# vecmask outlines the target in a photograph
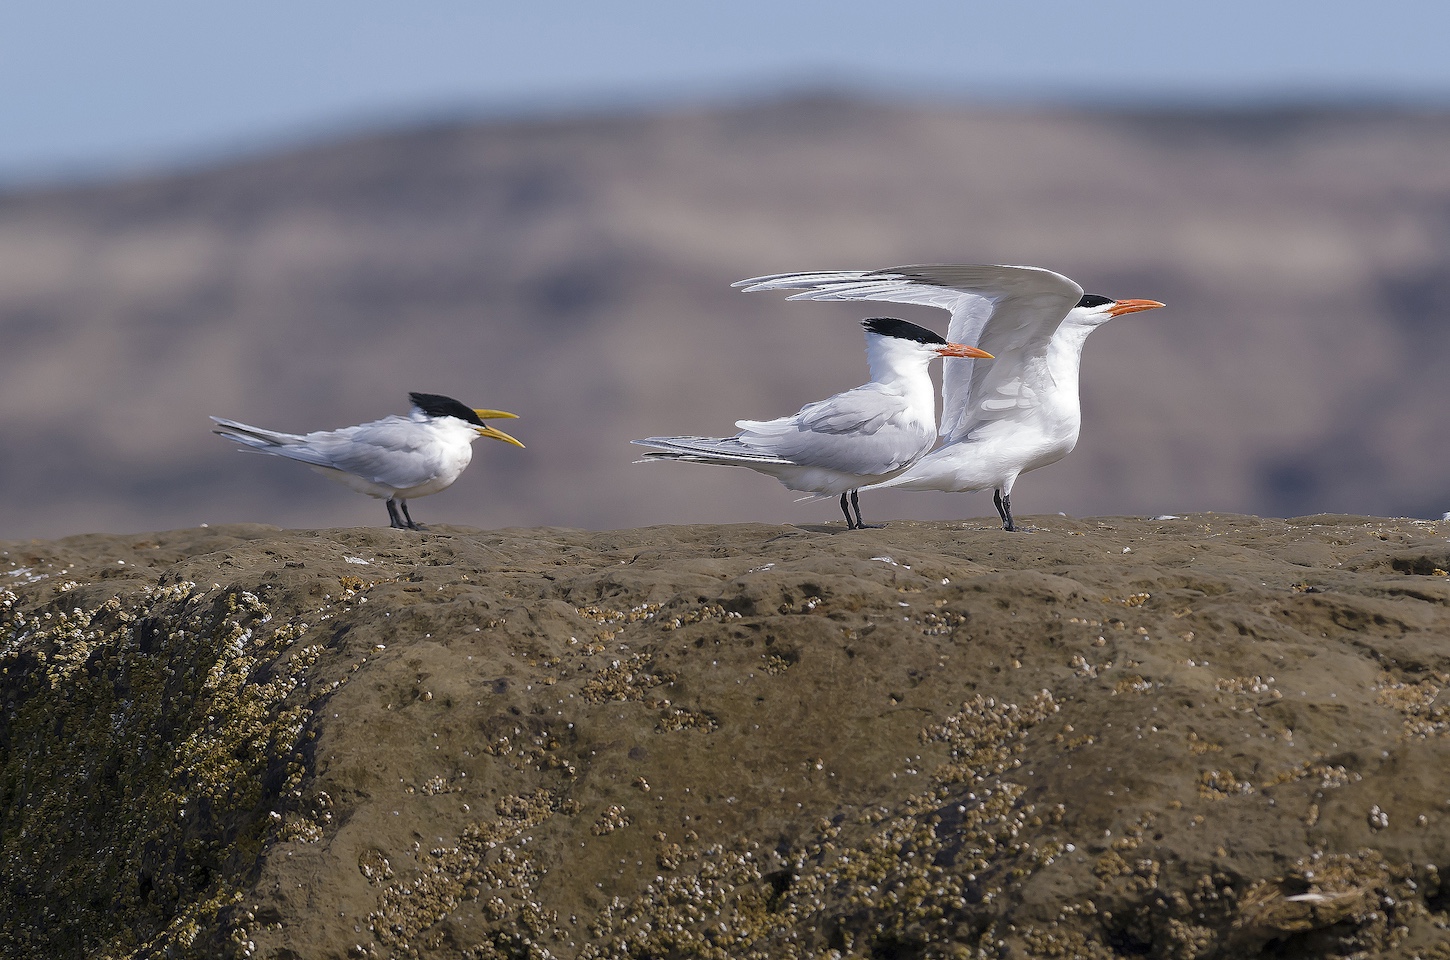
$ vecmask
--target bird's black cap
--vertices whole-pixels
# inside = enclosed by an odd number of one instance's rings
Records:
[[[871,318],[861,321],[863,328],[869,333],[913,341],[925,344],[943,344],[947,342],[944,338],[932,331],[904,320],[893,318]]]
[[[426,414],[436,417],[449,416],[482,426],[486,425],[473,410],[457,400],[447,396],[410,391],[409,396],[411,403]]]
[[[1111,298],[1090,294],[1085,294],[1078,303],[1076,307],[1096,307],[1116,302],[1111,299]]]

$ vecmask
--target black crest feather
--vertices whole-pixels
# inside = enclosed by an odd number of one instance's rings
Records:
[[[1111,298],[1090,294],[1086,294],[1080,300],[1077,305],[1079,307],[1097,307],[1115,302]]]
[[[486,425],[473,410],[456,399],[442,395],[416,392],[410,392],[409,396],[411,403],[426,414],[436,417],[449,416],[482,426]]]
[[[943,344],[947,342],[944,338],[932,331],[913,323],[895,318],[871,318],[861,321],[862,326],[870,333],[918,342],[924,344]]]

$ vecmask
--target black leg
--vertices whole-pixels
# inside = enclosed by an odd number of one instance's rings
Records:
[[[1011,532],[1016,530],[1011,512],[1010,497],[1003,497],[1000,489],[995,489],[994,494],[994,503],[1001,519],[1005,531]]]
[[[405,530],[405,526],[398,512],[397,503],[392,497],[386,500],[386,504],[390,518],[390,527]]]
[[[855,489],[850,492],[851,504],[855,511],[856,525],[856,529],[877,528],[881,528],[885,525],[866,525],[862,519],[859,506],[858,493]]]
[[[856,527],[848,507],[848,493],[842,492],[840,499],[840,507],[846,519],[848,530],[856,529]]]
[[[409,513],[406,500],[399,500],[399,504],[403,516],[406,521],[407,528],[413,530],[422,530],[423,528],[414,522]]]

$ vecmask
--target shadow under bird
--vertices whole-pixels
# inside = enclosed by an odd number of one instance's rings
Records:
[[[653,437],[631,442],[656,449],[640,461],[668,460],[745,467],[777,478],[789,489],[828,497],[838,495],[848,529],[864,529],[856,489],[900,474],[930,449],[936,437],[935,392],[928,373],[928,362],[939,357],[990,359],[991,353],[947,340],[929,330],[900,319],[876,318],[863,321],[871,380],[864,385],[805,406],[793,416],[767,421],[737,420],[741,432],[732,437]]]
[[[420,530],[409,514],[407,500],[439,492],[453,484],[472,460],[472,441],[484,436],[522,447],[522,442],[484,422],[488,419],[514,419],[517,415],[503,411],[471,408],[448,396],[414,392],[408,394],[413,407],[407,416],[394,415],[359,425],[299,435],[272,431],[217,417],[210,417],[219,426],[213,432],[244,445],[250,450],[294,459],[355,490],[386,501],[391,527]]]
[[[801,290],[789,300],[866,300],[929,305],[950,311],[949,339],[974,343],[995,355],[993,360],[948,359],[943,374],[942,445],[894,476],[872,486],[955,492],[994,489],[994,501],[1005,531],[1017,530],[1011,511],[1011,494],[1018,475],[1058,461],[1075,447],[1080,430],[1079,373],[1081,354],[1087,335],[1113,317],[1165,306],[1155,300],[1117,300],[1083,293],[1081,286],[1065,276],[1037,267],[997,265],[910,265],[871,271],[839,271],[778,274],[736,282],[747,291]]]

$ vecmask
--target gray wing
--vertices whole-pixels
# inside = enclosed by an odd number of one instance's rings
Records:
[[[644,455],[646,459],[682,459],[716,463],[739,463],[743,465],[754,463],[789,464],[789,461],[758,449],[746,443],[739,437],[718,438],[686,436],[671,437],[654,437],[632,440],[632,444],[655,448],[655,452]]]
[[[908,265],[873,271],[849,271],[776,274],[735,283],[746,291],[799,290],[790,300],[866,300],[922,304],[950,311],[949,341],[974,345],[995,355],[995,361],[948,358],[944,362],[941,434],[951,440],[966,435],[981,419],[999,415],[980,406],[997,402],[991,395],[994,366],[1002,372],[1021,362],[1023,358],[1045,348],[1065,316],[1082,296],[1082,288],[1069,278],[1043,268],[1005,265]]]
[[[313,466],[345,472],[384,486],[407,488],[432,479],[441,469],[440,454],[426,426],[404,417],[392,416],[381,420],[332,431],[319,431],[303,435],[276,432],[213,416],[219,427],[215,432],[257,451],[285,457]]]
[[[322,431],[304,435],[305,445],[275,451],[306,462],[356,475],[382,485],[403,488],[425,482],[437,475],[441,468],[440,452],[434,438],[424,425],[404,417],[394,416],[369,423],[332,431]]]
[[[822,467],[843,472],[873,475],[892,471],[917,459],[931,443],[931,432],[908,424],[904,399],[873,382],[803,407],[795,416],[769,421],[738,421],[736,425],[743,431],[738,438],[753,448],[798,464]]]
[[[315,465],[327,466],[310,447],[308,437],[260,428],[229,419],[214,416],[210,417],[218,426],[213,432],[223,437],[245,445],[249,449],[259,452],[282,456]]]

